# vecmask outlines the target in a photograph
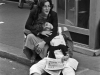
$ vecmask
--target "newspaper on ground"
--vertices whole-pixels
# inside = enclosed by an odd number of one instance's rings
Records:
[[[60,74],[62,70],[49,70],[45,69],[45,71],[51,75],[60,75]]]
[[[64,68],[64,64],[62,63],[61,59],[53,59],[51,58],[47,60],[46,67],[45,69],[50,70],[60,70]]]
[[[74,69],[75,70],[76,70],[79,62],[75,59],[74,58],[70,58],[66,61],[63,63],[62,63],[61,59],[54,59],[51,58],[47,59],[47,61],[45,69],[46,72],[52,75],[60,75],[61,71],[66,67],[70,67]]]
[[[64,66],[64,65],[61,61],[61,59],[54,59],[50,58],[48,59],[47,60],[47,61],[45,69],[46,72],[52,75],[60,75],[61,71],[62,68],[63,70]]]
[[[70,58],[66,61],[65,61],[62,63],[61,59],[53,59],[51,58],[47,60],[46,67],[45,69],[50,70],[60,70],[66,67],[70,67],[69,66],[73,68],[75,70],[77,70],[77,67],[79,63],[76,59],[72,58]]]

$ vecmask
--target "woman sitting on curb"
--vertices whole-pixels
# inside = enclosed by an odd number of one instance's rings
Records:
[[[53,9],[53,5],[51,0],[40,0],[39,3],[35,9],[31,10],[31,11],[30,13],[27,21],[25,27],[26,31],[25,29],[25,33],[28,33],[25,44],[24,49],[25,50],[23,50],[28,59],[29,59],[33,62],[31,63],[34,63],[36,56],[35,56],[36,54],[40,56],[42,58],[44,58],[47,54],[48,45],[49,45],[51,40],[57,35],[58,24],[58,20],[57,13],[52,10]],[[37,29],[35,27],[37,24],[39,17],[43,17],[46,21],[47,22],[51,23],[53,27],[54,28],[50,31],[41,31],[37,32]],[[35,48],[38,43],[38,49],[41,49],[42,50],[40,54],[37,54],[35,50]]]

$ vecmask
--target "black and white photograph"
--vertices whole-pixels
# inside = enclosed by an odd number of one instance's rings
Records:
[[[100,75],[100,0],[0,0],[0,75]]]

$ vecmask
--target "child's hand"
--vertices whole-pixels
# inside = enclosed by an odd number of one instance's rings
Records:
[[[61,59],[62,62],[67,61],[69,57],[70,56],[63,56]]]

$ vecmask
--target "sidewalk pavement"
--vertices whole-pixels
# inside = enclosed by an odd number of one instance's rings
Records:
[[[3,58],[0,57],[0,75],[29,75],[29,66],[24,65],[16,62],[9,59]]]
[[[22,50],[22,49],[17,48],[10,46],[0,43],[0,56],[6,58],[10,59],[17,62],[21,63],[28,66],[31,66],[31,63],[30,62],[23,53]],[[86,55],[81,54],[76,52],[74,52],[74,55],[77,60],[79,60],[79,64],[80,62],[77,72],[76,70],[76,75],[100,75],[100,69],[98,72],[92,69],[90,70],[91,69],[84,67],[86,66],[81,66],[81,62],[83,61],[81,61],[82,59],[85,63],[87,61],[83,60],[85,59],[83,58],[80,60],[78,57],[82,57],[89,58],[87,57],[89,56],[85,57]],[[99,66],[100,64],[96,64]],[[88,61],[90,60],[88,59],[87,59]],[[99,59],[98,61],[100,61]],[[95,67],[96,67],[96,66],[95,65]]]

